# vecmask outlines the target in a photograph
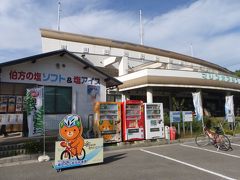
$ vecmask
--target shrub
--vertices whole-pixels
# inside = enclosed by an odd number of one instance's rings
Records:
[[[164,115],[164,125],[166,126],[170,126],[170,118],[168,114],[168,113],[165,112]]]
[[[24,147],[26,151],[27,154],[35,154],[41,152],[42,152],[43,148],[43,143],[40,141],[28,141],[30,142],[26,142]]]

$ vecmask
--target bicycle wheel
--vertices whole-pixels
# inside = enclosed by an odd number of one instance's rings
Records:
[[[202,147],[208,145],[210,142],[209,137],[205,134],[200,134],[195,137],[195,142],[198,146]]]
[[[86,153],[84,148],[83,147],[81,154],[82,155],[76,155],[76,158],[79,160],[83,160],[85,157]]]
[[[219,141],[220,139],[219,145],[219,149],[224,151],[228,151],[231,147],[231,144],[229,138],[225,135],[219,135]]]
[[[70,159],[70,152],[66,150],[64,150],[61,154],[60,159],[63,160]]]

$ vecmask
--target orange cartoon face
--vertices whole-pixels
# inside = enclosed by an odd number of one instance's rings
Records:
[[[80,131],[81,133],[81,128],[79,128],[76,126],[71,127],[63,126],[60,130],[60,134],[63,139],[70,140],[76,139],[80,134],[81,137]]]
[[[113,121],[111,120],[100,120],[99,123],[99,130],[102,132],[106,131],[110,131],[114,129],[113,125]],[[103,135],[104,140],[110,140],[114,137],[110,134],[105,134],[107,135]]]
[[[113,130],[113,121],[111,120],[100,120],[99,123],[99,130],[102,131]]]
[[[59,127],[59,133],[62,138],[68,141],[71,140],[73,140],[81,136],[82,136],[83,128],[82,126],[80,117],[75,115],[68,115],[60,122]]]

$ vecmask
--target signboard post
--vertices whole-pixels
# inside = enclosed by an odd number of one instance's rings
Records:
[[[185,136],[185,122],[190,122],[190,127],[191,137],[192,135],[192,122],[193,118],[192,111],[182,111],[183,125],[183,133]]]
[[[85,139],[82,138],[83,128],[80,116],[79,116],[75,114],[71,114],[66,116],[65,116],[63,120],[59,123],[59,133],[63,140],[64,141],[56,141],[55,144],[55,163],[53,167],[59,172],[63,169],[75,167],[92,164],[103,162],[103,138]]]
[[[180,134],[180,128],[181,116],[181,112],[179,111],[170,111],[170,124],[172,128],[172,123],[178,123],[178,134]]]

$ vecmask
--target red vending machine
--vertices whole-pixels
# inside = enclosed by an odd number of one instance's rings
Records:
[[[122,103],[122,125],[123,141],[127,141],[142,140],[145,138],[144,135],[144,117],[143,102],[139,100],[128,100]]]

